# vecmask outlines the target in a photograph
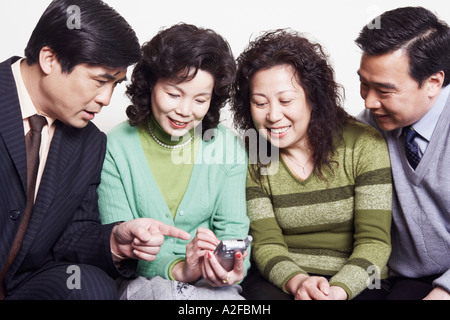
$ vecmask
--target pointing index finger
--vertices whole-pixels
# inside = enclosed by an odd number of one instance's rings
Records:
[[[189,233],[176,227],[162,223],[158,225],[158,231],[162,234],[166,236],[169,236],[177,238],[184,240],[189,240],[191,237]]]

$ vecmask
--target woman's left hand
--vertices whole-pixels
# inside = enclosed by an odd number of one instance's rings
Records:
[[[215,287],[231,285],[243,279],[244,277],[244,264],[245,258],[248,254],[248,251],[243,254],[240,252],[236,252],[235,257],[235,261],[233,269],[229,273],[223,268],[215,255],[213,251],[208,251],[205,255],[204,260],[202,266],[202,274],[203,278],[207,280],[209,284]]]

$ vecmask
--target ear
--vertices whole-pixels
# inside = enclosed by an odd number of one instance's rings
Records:
[[[426,80],[426,84],[428,91],[428,97],[433,98],[440,94],[443,84],[445,78],[445,74],[443,70],[439,72],[432,75]]]
[[[49,75],[52,71],[56,65],[54,64],[58,62],[56,56],[56,55],[52,49],[50,47],[46,46],[41,49],[39,57],[39,61],[40,67],[43,73],[47,75]]]

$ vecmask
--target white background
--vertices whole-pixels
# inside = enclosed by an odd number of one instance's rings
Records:
[[[359,80],[356,74],[359,66],[360,52],[354,41],[363,26],[384,11],[403,6],[422,6],[436,13],[443,20],[450,24],[450,2],[446,0],[329,0],[211,0],[162,0],[158,1],[148,0],[104,0],[124,16],[136,32],[141,44],[149,40],[161,29],[180,22],[192,23],[198,26],[213,29],[227,39],[236,58],[249,42],[264,31],[279,28],[291,28],[304,33],[324,46],[329,55],[336,74],[336,80],[345,87],[345,109],[354,116],[363,109],[363,102],[359,95]],[[23,56],[23,51],[38,20],[51,1],[47,0],[0,0],[0,62],[14,55]],[[101,130],[107,132],[113,127],[126,119],[125,110],[130,103],[125,94],[125,83],[117,87],[110,105],[104,108],[94,121]],[[223,118],[227,125],[231,124],[229,112],[224,109]],[[127,74],[130,79],[132,67]]]

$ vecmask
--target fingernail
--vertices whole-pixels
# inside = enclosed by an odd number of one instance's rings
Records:
[[[242,253],[241,252],[237,252],[239,253],[236,253],[236,256],[239,260],[242,256]]]
[[[208,254],[209,258],[212,258],[212,252],[210,251],[208,251]]]

